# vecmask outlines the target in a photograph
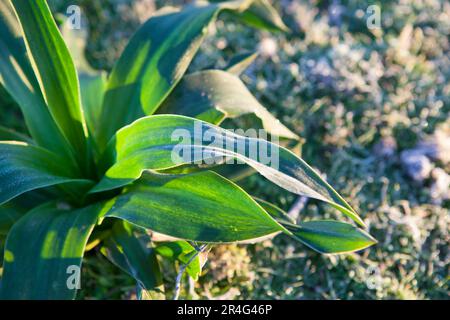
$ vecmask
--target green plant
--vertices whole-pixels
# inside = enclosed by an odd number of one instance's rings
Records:
[[[285,233],[321,253],[339,253],[359,250],[374,244],[375,240],[363,230],[350,224],[336,221],[308,221],[297,224],[282,210],[262,200],[253,198],[227,177],[237,166],[224,164],[199,165],[194,160],[209,161],[219,157],[234,158],[250,166],[268,179],[289,191],[326,202],[364,228],[364,222],[346,201],[298,156],[284,148],[259,139],[240,136],[218,127],[225,118],[254,113],[269,133],[289,139],[297,139],[296,135],[277,121],[257,102],[239,79],[238,75],[253,57],[248,55],[239,57],[224,70],[204,70],[185,75],[186,70],[206,35],[206,29],[223,11],[248,24],[266,29],[286,31],[285,25],[265,0],[221,2],[160,11],[145,23],[132,38],[109,76],[90,69],[79,55],[72,58],[45,1],[12,0],[0,3],[0,83],[22,111],[30,135],[0,127],[0,245],[4,252],[1,297],[6,299],[75,298],[77,285],[77,272],[85,252],[96,247],[115,264],[136,279],[139,298],[164,298],[164,290],[158,258],[185,263],[187,274],[196,279],[202,267],[193,245],[250,240],[278,233]],[[265,145],[278,154],[279,165],[275,168],[241,150],[234,152],[213,144],[202,134],[203,129],[231,144]],[[152,243],[145,229],[182,239],[174,242]],[[198,158],[173,158],[174,150],[180,146]],[[173,140],[173,133],[188,132],[194,140]]]

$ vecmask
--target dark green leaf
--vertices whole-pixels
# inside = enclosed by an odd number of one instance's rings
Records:
[[[273,204],[270,203],[264,200],[254,197],[254,198],[269,214],[279,222],[281,223],[286,222],[291,223],[295,223],[291,217],[283,210]]]
[[[233,13],[236,15],[244,22],[251,26],[271,31],[279,31],[286,32],[290,29],[285,25],[280,16],[267,0],[254,0],[250,7],[245,11],[241,13]]]
[[[146,173],[132,185],[126,188],[124,193],[116,198],[111,204],[111,208],[105,216],[120,218],[142,227],[164,234],[183,239],[205,242],[231,242],[256,238],[281,231],[285,229],[269,216],[251,197],[235,184],[212,172],[207,171],[186,175],[166,175]]]
[[[208,161],[222,155],[235,158],[249,165],[271,181],[291,192],[320,200],[328,203],[350,217],[359,224],[363,226],[363,221],[345,200],[314,170],[300,158],[285,148],[259,139],[240,136],[218,127],[195,119],[173,115],[156,115],[143,118],[120,130],[108,146],[103,162],[103,166],[108,169],[105,176],[92,192],[104,191],[123,186],[140,177],[143,170],[148,169],[162,170],[197,161]],[[251,157],[248,151],[249,146],[261,148],[266,147],[270,156],[266,158],[259,153]],[[227,150],[226,146],[234,146],[233,150]],[[246,146],[241,148],[235,146]]]
[[[2,126],[0,126],[0,141],[18,141],[25,142],[29,144],[34,144],[34,142],[27,136],[21,133],[15,131],[11,129],[6,128]]]
[[[118,221],[113,225],[111,236],[104,241],[104,245],[100,251],[111,261],[120,268],[131,276],[138,282],[138,286],[144,290],[141,294],[151,295],[154,298],[164,299],[162,281],[162,275],[160,269],[154,250],[149,247],[151,241],[149,237],[142,234],[138,234],[135,227],[130,224],[123,221]]]
[[[67,210],[65,205],[50,203],[36,208],[30,211],[12,227],[7,238],[4,257],[4,268],[0,291],[1,298],[6,299],[72,299],[76,296],[77,273],[80,269],[85,246],[91,232],[96,223],[102,207],[97,205],[75,210]]]
[[[53,119],[44,100],[37,80],[34,74],[29,60],[26,54],[26,49],[22,37],[19,24],[9,1],[0,1],[0,83],[17,103],[20,107],[31,135],[38,145],[43,146],[50,150],[69,157],[74,157],[71,152],[72,148],[65,139]]]
[[[106,88],[106,74],[104,73],[93,74],[80,74],[80,88],[82,103],[87,125],[90,133],[93,137],[96,130],[99,125],[99,121],[104,95]]]

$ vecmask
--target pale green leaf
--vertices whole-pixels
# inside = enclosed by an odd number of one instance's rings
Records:
[[[158,243],[155,248],[155,252],[159,255],[171,261],[177,261],[183,265],[187,265],[186,269],[186,273],[191,276],[194,281],[198,280],[202,268],[199,256],[196,249],[186,241],[179,240],[181,241],[164,242]]]
[[[164,175],[147,172],[137,181],[125,189],[124,193],[110,202],[111,209],[106,213],[106,217],[113,217],[123,219],[142,227],[164,234],[183,239],[204,242],[231,242],[256,238],[285,230],[262,209],[251,197],[235,184],[212,172],[207,171],[186,175]]]
[[[345,200],[314,170],[305,162],[287,149],[263,140],[241,136],[205,122],[183,116],[171,115],[155,115],[143,118],[120,130],[110,142],[103,159],[103,166],[106,173],[102,180],[91,192],[105,191],[123,186],[139,178],[144,169],[162,170],[197,161],[209,161],[221,156],[235,158],[249,165],[272,182],[291,192],[320,200],[330,204],[363,226],[363,221]],[[260,154],[256,154],[257,158],[249,157],[249,153],[241,148],[232,148],[238,150],[227,150],[226,146],[237,146],[266,147],[271,157],[266,158]],[[183,152],[192,157],[181,156]]]

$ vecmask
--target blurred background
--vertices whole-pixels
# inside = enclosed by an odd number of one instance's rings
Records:
[[[237,53],[259,51],[259,57],[241,77],[255,96],[279,119],[302,138],[302,157],[323,174],[360,214],[379,243],[375,246],[358,253],[335,256],[320,255],[283,236],[253,245],[224,245],[215,247],[210,253],[202,275],[197,283],[187,281],[182,291],[182,298],[209,299],[449,299],[450,126],[450,2],[442,0],[358,1],[272,0],[292,32],[286,34],[261,32],[241,25],[225,16],[209,31],[210,35],[190,69],[195,70],[211,66],[222,67]],[[159,8],[166,5],[179,6],[193,1],[123,0],[48,0],[54,12],[65,14],[68,6],[74,4],[81,6],[89,27],[89,39],[86,50],[87,61],[96,69],[110,70],[134,31]],[[81,299],[106,299],[133,298],[134,281],[111,264],[100,253],[90,252],[84,265]],[[271,201],[300,219],[333,218],[339,213],[329,207],[291,195],[256,175],[240,182],[250,193]],[[368,29],[367,21],[371,14],[366,11],[371,4],[380,7],[380,28]],[[0,122],[18,128],[20,113],[1,111]],[[170,293],[175,281],[176,271],[168,265],[164,270]]]

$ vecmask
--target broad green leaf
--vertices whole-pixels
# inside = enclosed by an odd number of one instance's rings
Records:
[[[241,11],[247,8],[252,1],[231,1],[213,4],[191,5],[186,7],[181,11],[158,12],[144,24],[131,39],[112,71],[110,77],[99,123],[98,138],[100,145],[106,144],[110,137],[120,128],[145,115],[150,115],[154,113],[182,77],[205,37],[209,25],[214,21],[221,10],[232,10]],[[112,112],[115,116],[111,117]]]
[[[102,208],[99,204],[80,209],[72,210],[66,208],[67,205],[59,205],[55,203],[50,203],[38,207],[30,211],[13,226],[9,233],[6,243],[4,258],[4,268],[0,291],[0,298],[5,299],[73,299],[76,294],[77,282],[85,246],[91,232],[96,223]]]
[[[264,108],[248,90],[242,81],[236,75],[219,70],[208,70],[198,72],[185,76],[173,92],[158,111],[158,113],[169,114],[179,114],[199,119],[214,124],[220,124],[225,117],[234,118],[251,113],[255,114],[262,122],[264,129],[269,133],[281,137],[293,139],[299,139],[296,135],[282,124]]]
[[[19,23],[16,17],[13,9],[9,1],[0,1],[0,83],[4,88],[20,107],[31,135],[38,145],[43,146],[50,150],[69,157],[73,157],[72,148],[63,136],[53,119],[50,113],[40,90],[40,88],[26,53],[25,45],[23,41]]]
[[[186,270],[187,274],[197,281],[202,269],[200,258],[195,248],[186,241],[174,241],[172,242],[164,242],[158,243],[155,248],[155,252],[159,255],[171,261],[178,261],[182,264],[187,265]],[[198,255],[195,257],[193,256]]]
[[[257,57],[259,53],[253,52],[249,52],[251,53],[243,53],[235,56],[230,60],[228,64],[224,69],[226,71],[237,76],[241,75],[254,61]]]
[[[155,115],[139,119],[132,124],[119,130],[108,146],[103,159],[103,167],[107,170],[102,180],[91,192],[96,192],[109,190],[123,186],[140,177],[144,169],[162,170],[197,161],[208,161],[222,155],[228,157],[234,158],[247,164],[271,181],[283,188],[291,192],[320,200],[328,203],[350,217],[359,224],[364,226],[363,221],[345,200],[315,171],[300,158],[288,150],[282,147],[263,140],[241,136],[205,122],[183,116],[171,115]],[[248,150],[258,148],[263,149],[267,147],[267,158],[259,153],[251,157]],[[233,146],[232,150],[226,150],[226,146]]]
[[[289,28],[286,26],[278,13],[271,5],[268,0],[254,0],[250,7],[246,11],[239,13],[240,12],[231,13],[239,17],[242,21],[251,26],[271,31],[277,31],[288,32]]]
[[[6,241],[6,237],[9,231],[16,221],[20,219],[27,211],[23,208],[15,204],[9,203],[0,206],[0,270],[3,264],[4,246]],[[1,274],[0,277],[1,280]]]
[[[64,134],[75,150],[80,165],[85,165],[87,161],[87,149],[86,140],[87,132],[80,101],[79,87],[77,75],[72,59],[45,0],[11,0],[21,24],[28,53],[32,62],[32,66],[37,78],[42,92],[53,117]]]
[[[106,217],[113,217],[123,219],[139,226],[164,234],[183,239],[204,242],[230,242],[251,239],[285,230],[274,220],[244,191],[236,185],[222,177],[212,172],[203,172],[187,175],[164,175],[147,172],[140,179],[130,186],[126,187],[124,193],[113,200],[111,204],[111,209],[106,213]]]
[[[20,133],[8,128],[1,126],[0,127],[0,141],[8,141],[6,140],[13,141],[20,141],[25,142],[29,144],[34,144],[34,142],[29,137],[24,134]]]
[[[87,188],[93,183],[89,180],[77,179],[77,168],[72,166],[59,156],[39,147],[29,145],[19,142],[3,142],[0,142],[0,204],[5,202],[25,192],[36,189],[56,185],[66,184],[66,186],[74,185],[82,190]]]
[[[145,291],[141,293],[160,299],[164,298],[162,282],[162,275],[160,269],[154,250],[148,246],[151,241],[148,236],[143,239],[144,235],[137,233],[134,226],[123,221],[118,221],[113,225],[111,236],[105,240],[101,252],[112,262],[135,279],[138,283],[138,287]]]
[[[369,234],[367,232],[347,223],[329,220],[321,220],[317,221],[302,222],[297,226],[287,226],[293,233],[292,237],[298,240],[312,249],[320,253],[327,254],[334,254],[350,252],[361,250],[377,243],[377,241]]]

